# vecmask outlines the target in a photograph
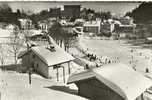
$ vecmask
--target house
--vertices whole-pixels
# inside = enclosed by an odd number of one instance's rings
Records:
[[[106,65],[102,67],[96,68],[86,71],[76,74],[71,75],[68,80],[68,84],[73,83],[74,83],[77,85],[78,89],[78,95],[86,97],[92,100],[133,100],[137,100],[141,98],[146,90],[147,89],[149,89],[152,85],[152,81],[139,73],[135,71],[130,67],[121,63],[116,63],[118,64],[112,64]]]
[[[124,38],[125,37],[131,37],[135,36],[135,31],[136,25],[135,24],[131,25],[125,25],[119,24],[121,25],[115,25],[115,29],[116,31],[120,36],[120,37]]]
[[[47,31],[50,27],[51,28],[54,23],[58,21],[58,18],[54,17],[49,17],[51,18],[48,18],[44,20],[40,20],[38,23],[39,29],[43,31]]]
[[[130,38],[136,37],[135,34],[136,24],[133,23],[133,19],[127,16],[125,17],[120,17],[118,20],[120,23],[115,24],[115,32],[119,34],[120,38],[127,38],[125,37]]]
[[[48,30],[48,25],[46,21],[44,19],[43,21],[39,21],[38,24],[40,30]]]
[[[114,21],[109,19],[109,20],[104,21],[101,25],[101,32],[104,33],[112,33],[114,30],[114,23],[115,25]]]
[[[129,25],[133,24],[133,19],[131,17],[127,16],[123,17],[120,17],[119,20],[122,25]]]
[[[100,33],[101,25],[101,21],[88,21],[84,23],[83,28],[84,32],[90,33],[94,33],[99,34]]]
[[[25,29],[24,30],[33,28],[32,21],[33,20],[27,19],[19,19],[21,29]]]
[[[29,52],[20,53],[18,57],[22,59],[22,67],[33,67],[34,70],[43,76],[47,78],[53,78],[54,80],[56,77],[58,82],[59,78],[60,77],[65,78],[66,75],[70,74],[71,70],[71,68],[70,64],[74,59],[71,55],[65,52],[65,51],[58,47],[51,46],[45,47],[47,46],[34,46],[33,48],[32,46]]]

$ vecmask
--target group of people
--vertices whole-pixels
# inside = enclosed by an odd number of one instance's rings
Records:
[[[95,62],[96,63],[96,67],[98,67],[102,65],[113,63],[117,63],[120,62],[119,57],[114,57],[113,59],[109,57],[105,56],[100,56],[100,57],[95,54],[89,52],[89,51],[88,47],[86,50],[81,49],[83,50],[81,50],[83,54],[85,54],[87,58],[87,60],[92,61],[90,62]],[[88,65],[87,64],[87,66],[88,66]]]
[[[147,55],[141,52],[137,52],[137,50],[135,49],[131,49],[130,51],[132,55],[131,56],[131,60],[130,58],[129,65],[130,63],[135,71],[136,71],[136,63],[139,61],[134,59],[136,58],[133,56],[133,53],[135,53],[139,56],[144,58],[145,60],[149,60],[149,65],[151,65],[152,63],[152,57],[151,59],[150,54]],[[145,72],[148,73],[150,72],[148,66],[145,68]]]

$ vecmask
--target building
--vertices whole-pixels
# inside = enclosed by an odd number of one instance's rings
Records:
[[[136,24],[133,23],[133,19],[129,17],[122,17],[117,20],[121,23],[116,23],[115,26],[115,32],[118,33],[120,38],[136,38],[136,33],[135,35],[136,28]]]
[[[123,38],[128,37],[128,38],[133,37],[135,36],[135,32],[136,26],[135,24],[131,25],[125,25],[119,24],[121,25],[115,25],[115,30],[120,36],[121,37]]]
[[[43,21],[39,21],[38,24],[40,30],[44,30],[44,31],[48,30],[48,25],[46,21],[47,20],[41,20]]]
[[[71,18],[69,17],[73,18],[72,17],[78,18],[80,15],[80,11],[81,5],[64,5],[64,11],[62,13],[62,17]]]
[[[55,22],[58,22],[58,18],[54,17],[49,17],[51,18],[48,18],[44,20],[40,20],[38,23],[39,29],[43,31],[47,31],[48,29],[52,27],[52,24],[53,26]]]
[[[51,8],[49,9],[50,15],[50,17],[54,17],[57,18],[61,17],[61,8]]]
[[[131,17],[127,16],[125,17],[120,17],[119,20],[122,25],[129,25],[133,24],[133,19]]]
[[[78,94],[82,96],[86,97],[92,100],[101,100],[101,98],[104,100],[140,100],[138,99],[144,100],[140,98],[143,96],[144,96],[144,92],[152,86],[152,81],[139,73],[135,71],[130,67],[120,63],[116,64],[111,64],[103,66],[104,67],[94,68],[94,69],[79,73],[80,74],[74,74],[70,76],[68,80],[68,84],[73,83],[74,83],[77,85],[78,89]]]
[[[101,32],[104,33],[112,33],[114,30],[115,23],[113,21],[112,23],[113,19],[112,21],[109,20],[105,21],[101,24]]]
[[[57,81],[59,81],[59,77],[65,78],[66,75],[70,74],[71,67],[70,65],[71,61],[75,60],[74,59],[71,55],[65,52],[65,51],[58,47],[50,46],[47,47],[43,46],[34,46],[33,48],[32,46],[29,52],[25,52],[23,53],[21,52],[18,57],[22,59],[22,67],[31,67],[37,72],[41,75],[47,78],[51,78],[56,79],[57,77]],[[65,79],[64,80],[65,82]]]
[[[90,33],[94,33],[99,34],[101,29],[101,21],[88,21],[84,23],[83,28],[84,32]]]
[[[19,19],[21,29],[25,29],[24,30],[28,29],[32,29],[33,28],[32,21],[33,20],[27,19]]]

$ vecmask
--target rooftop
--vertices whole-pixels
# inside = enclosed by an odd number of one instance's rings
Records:
[[[74,60],[74,58],[69,54],[60,48],[59,47],[55,47],[55,51],[51,51],[44,46],[35,46],[37,47],[33,47],[31,48],[34,53],[49,66],[55,65],[63,63]]]
[[[145,77],[139,73],[135,71],[130,67],[121,63],[117,64],[112,64],[106,65],[102,67],[98,68],[95,68],[91,70],[86,72],[82,72],[78,74],[75,74],[69,77],[68,82],[68,83],[72,83],[83,80],[94,77],[96,78],[103,83],[113,90],[121,96],[127,100],[134,100],[143,93],[146,89],[151,87],[152,85],[152,81],[149,79]]]
[[[88,21],[84,23],[84,26],[100,26],[101,22],[102,21]]]

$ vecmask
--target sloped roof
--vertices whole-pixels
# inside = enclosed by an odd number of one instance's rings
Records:
[[[69,54],[60,48],[59,47],[55,47],[55,51],[52,52],[48,49],[44,47],[46,46],[34,46],[36,47],[32,47],[31,50],[43,61],[49,66],[55,65],[63,63],[74,60],[74,57],[73,57]]]
[[[17,57],[20,58],[26,54],[27,52],[27,50],[23,50],[21,51],[20,51]]]
[[[88,74],[81,72],[79,76],[79,74],[75,74],[69,77],[68,82],[69,83],[71,83],[87,79],[93,77],[97,78],[100,81],[106,85],[117,93],[121,96],[127,100],[134,100],[139,96],[148,88],[152,86],[152,81],[149,79],[145,77],[139,73],[135,71],[130,67],[121,63],[117,64],[111,64],[103,66],[104,67],[96,68],[92,69],[90,73],[90,71],[88,71]],[[85,78],[80,78],[83,76]]]

